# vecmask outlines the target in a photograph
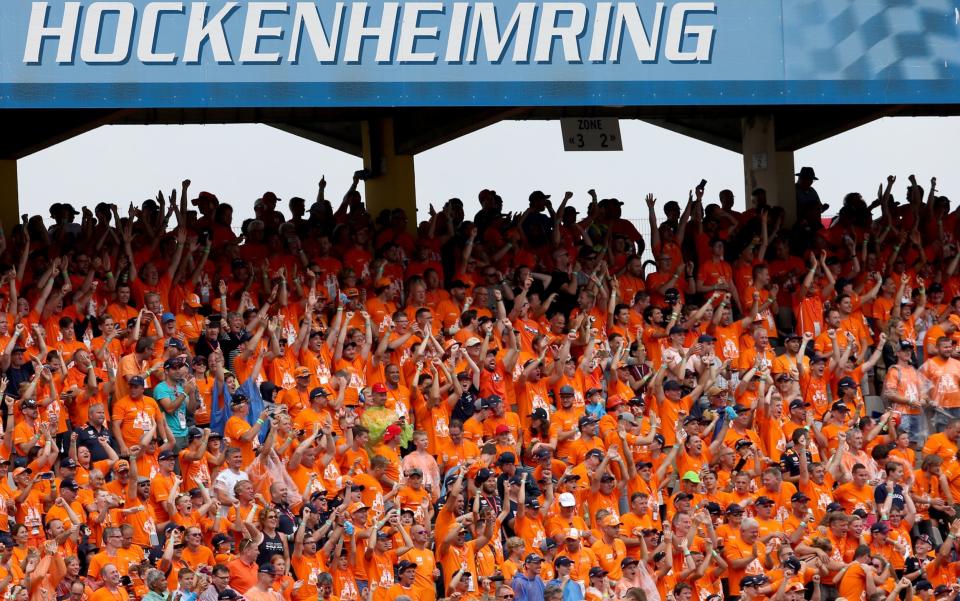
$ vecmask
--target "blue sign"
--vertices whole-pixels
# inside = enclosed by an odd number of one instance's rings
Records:
[[[541,106],[863,104],[960,102],[960,14],[950,0],[818,0],[612,1],[480,0],[362,1],[171,1],[13,0],[0,7],[0,108],[35,108],[313,106]]]

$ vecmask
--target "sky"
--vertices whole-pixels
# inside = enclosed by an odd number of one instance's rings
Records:
[[[327,197],[337,203],[348,186],[353,172],[363,167],[360,159],[264,125],[104,126],[18,161],[20,211],[47,216],[53,202],[69,202],[78,207],[104,201],[124,207],[179,187],[182,179],[192,180],[191,196],[207,189],[235,207],[235,226],[252,214],[253,202],[269,189],[284,200],[297,195],[313,201],[321,175],[327,177]],[[595,188],[600,197],[616,197],[624,201],[623,216],[632,219],[647,217],[643,197],[650,191],[659,199],[658,206],[671,199],[683,202],[689,190],[702,179],[708,180],[706,199],[715,203],[717,193],[726,187],[734,191],[737,205],[743,206],[743,170],[740,155],[639,121],[621,121],[623,152],[564,152],[559,122],[505,121],[418,155],[415,160],[419,219],[426,218],[429,202],[438,208],[450,197],[462,198],[468,218],[478,209],[477,192],[484,188],[494,189],[504,198],[504,211],[524,210],[530,192],[538,189],[553,195],[558,203],[566,189],[574,193],[573,205],[583,211],[588,203],[587,189]],[[896,195],[913,172],[924,184],[937,175],[939,190],[949,196],[960,183],[952,179],[954,156],[944,141],[960,139],[960,118],[886,118],[797,151],[794,159],[797,169],[805,165],[814,167],[820,179],[816,186],[823,201],[838,209],[845,193],[859,190],[867,199],[875,198],[877,186],[890,173],[898,176]]]

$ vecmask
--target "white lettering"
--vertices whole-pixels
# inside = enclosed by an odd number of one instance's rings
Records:
[[[606,2],[600,2],[595,5],[593,31],[589,56],[590,62],[603,62],[606,48],[610,17],[612,10],[612,3]]]
[[[63,4],[63,18],[59,27],[47,25],[48,2],[33,2],[30,21],[28,29],[23,61],[26,64],[39,64],[41,60],[42,45],[45,38],[54,38],[58,41],[57,56],[57,62],[63,64],[73,63],[74,57],[74,48],[80,13],[80,2],[67,2]]]
[[[159,54],[155,52],[155,46],[160,17],[161,13],[174,13],[183,14],[185,5],[181,2],[150,2],[144,9],[137,56],[140,61],[146,64],[173,64],[177,61],[175,52]]]
[[[404,11],[402,21],[397,53],[397,61],[401,63],[432,63],[436,61],[438,55],[434,52],[415,52],[416,39],[437,39],[439,35],[439,28],[435,26],[427,27],[419,26],[420,13],[444,13],[443,3],[437,2],[409,2],[404,5]]]
[[[254,63],[265,64],[280,64],[280,52],[263,53],[258,51],[258,47],[260,39],[282,39],[283,31],[282,27],[262,27],[264,13],[287,13],[289,10],[287,2],[249,2],[247,6],[247,13],[241,49],[240,62],[246,64]]]
[[[382,6],[381,24],[377,27],[367,27],[366,22],[368,7],[367,2],[356,2],[353,6],[349,25],[345,61],[349,64],[357,64],[361,62],[362,44],[364,38],[377,38],[376,63],[390,63],[393,52],[393,42],[399,11],[399,2],[385,2]]]
[[[535,56],[534,60],[539,63],[550,63],[554,38],[560,38],[564,54],[564,60],[569,63],[579,63],[581,59],[577,39],[583,32],[585,26],[587,11],[583,3],[544,3]],[[570,23],[566,26],[556,26],[557,16],[561,13],[571,13]]]
[[[528,62],[529,48],[536,8],[533,2],[518,2],[501,38],[496,15],[496,6],[488,1],[475,4],[468,41],[466,61],[471,63],[475,62],[478,32],[482,27],[484,36],[484,47],[487,60],[492,63],[500,62],[511,37],[515,37],[513,62]]]
[[[205,22],[208,2],[194,2],[192,5],[185,45],[184,60],[187,64],[199,64],[202,46],[208,38],[215,61],[222,64],[228,64],[233,62],[225,35],[223,21],[238,7],[238,2],[232,1],[226,3],[210,21]]]
[[[317,5],[312,2],[298,2],[295,11],[290,50],[288,61],[292,64],[297,64],[299,60],[301,37],[302,29],[305,27],[318,63],[332,63],[336,60],[342,22],[345,6],[344,2],[336,2],[333,22],[328,36],[324,28],[319,15]]]
[[[617,4],[617,9],[615,14],[611,48],[609,56],[611,61],[618,62],[624,24],[629,33],[634,49],[639,60],[643,62],[652,62],[656,60],[663,15],[665,10],[663,1],[656,4],[654,20],[649,37],[644,27],[643,22],[636,4],[622,2]]]
[[[713,43],[714,27],[709,25],[686,25],[687,13],[713,13],[716,9],[714,2],[682,2],[675,5],[671,10],[665,52],[665,57],[672,62],[693,62],[710,60]],[[695,50],[690,52],[682,52],[682,44],[685,36],[693,36],[696,41]]]
[[[462,59],[463,43],[465,32],[465,24],[469,9],[469,5],[465,2],[455,2],[451,16],[450,29],[447,38],[447,48],[444,60],[448,63],[460,63]]]
[[[83,35],[81,43],[80,56],[84,62],[92,64],[122,63],[128,59],[132,41],[132,35],[136,11],[133,5],[127,2],[96,2],[89,6],[85,19]],[[115,13],[118,17],[112,49],[108,52],[98,52],[98,46],[102,35],[104,15]]]

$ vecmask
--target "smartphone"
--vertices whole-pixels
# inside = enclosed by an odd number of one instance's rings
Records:
[[[40,480],[53,480],[54,476],[54,472],[44,472],[39,475]]]
[[[703,179],[702,178],[698,186],[697,185],[697,189],[702,190],[704,190],[706,185],[707,185],[707,180]]]

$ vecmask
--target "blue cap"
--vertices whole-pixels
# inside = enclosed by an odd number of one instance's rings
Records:
[[[161,321],[162,323],[166,323],[170,321],[175,321],[175,317],[173,313],[168,312],[161,314]]]

